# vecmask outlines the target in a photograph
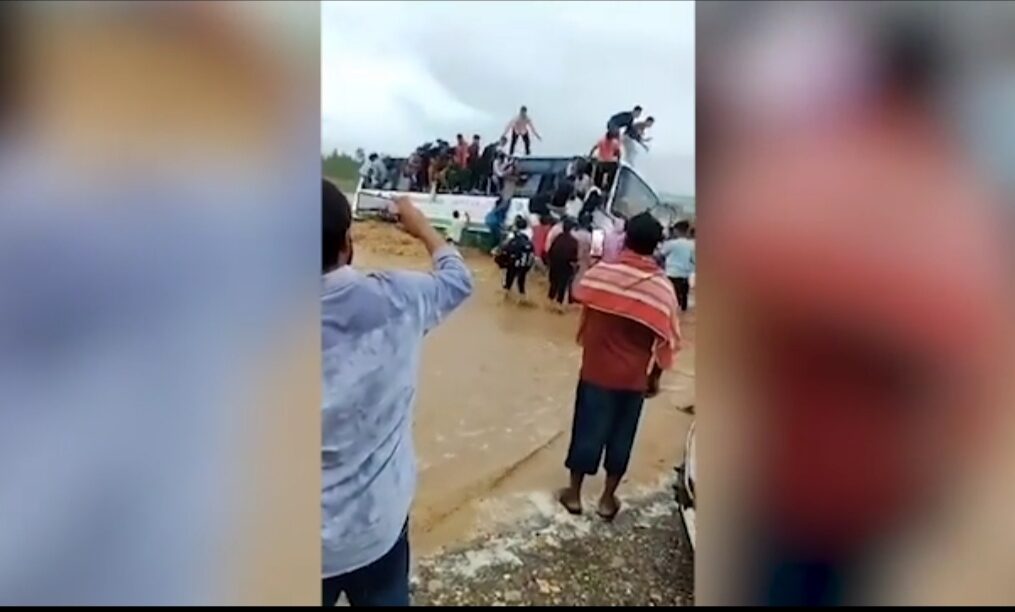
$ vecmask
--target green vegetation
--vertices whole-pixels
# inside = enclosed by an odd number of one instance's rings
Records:
[[[350,195],[355,191],[358,180],[358,171],[359,165],[354,158],[344,153],[340,153],[335,149],[331,154],[326,156],[322,156],[322,172],[323,176],[334,181],[345,194]]]

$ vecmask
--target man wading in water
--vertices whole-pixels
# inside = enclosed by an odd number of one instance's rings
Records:
[[[602,461],[607,479],[596,511],[603,519],[612,520],[621,508],[615,492],[627,469],[644,399],[658,394],[661,372],[672,365],[679,343],[678,305],[673,286],[652,257],[662,238],[662,225],[647,212],[631,218],[627,223],[624,247],[615,263],[601,262],[588,270],[574,288],[575,299],[583,305],[578,339],[584,350],[576,394],[571,439],[565,465],[570,472],[570,485],[558,493],[559,502],[572,514],[582,513],[581,488],[585,476],[596,474]]]

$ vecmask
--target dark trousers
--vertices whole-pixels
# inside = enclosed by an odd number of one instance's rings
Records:
[[[527,267],[518,267],[510,266],[506,268],[505,277],[504,289],[509,291],[516,282],[520,295],[525,295],[525,281],[529,268]]]
[[[673,285],[681,311],[686,312],[688,309],[688,300],[690,288],[689,278],[685,277],[669,277]]]
[[[351,606],[378,607],[408,607],[410,602],[409,591],[409,560],[408,521],[398,540],[388,553],[369,565],[349,573],[324,579],[322,583],[322,606],[335,606],[341,593],[345,594]]]
[[[513,156],[519,135],[512,131],[512,132],[509,150],[509,155]],[[525,152],[526,156],[530,154],[530,137],[527,131],[526,133],[520,136],[524,144]]]
[[[557,302],[563,305],[565,297],[569,294],[569,287],[574,274],[573,268],[570,264],[564,265],[556,265],[552,264],[549,268],[549,287],[548,298]]]
[[[592,476],[598,471],[605,449],[605,461],[603,465],[607,475],[619,477],[626,473],[644,400],[644,392],[606,389],[580,380],[577,387],[570,445],[565,463],[568,470]]]

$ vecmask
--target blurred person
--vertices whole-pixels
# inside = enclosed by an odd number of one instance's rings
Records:
[[[723,581],[704,594],[708,602],[784,605],[867,604],[898,595],[888,559],[918,539],[921,547],[943,539],[949,528],[940,512],[966,499],[999,424],[1004,408],[994,394],[1010,368],[1006,331],[1011,320],[1010,269],[998,195],[986,183],[941,113],[945,76],[941,44],[924,15],[905,11],[887,21],[874,4],[861,5],[869,21],[843,2],[811,12],[809,26],[822,35],[795,38],[787,50],[786,36],[801,26],[777,27],[785,17],[773,16],[762,30],[773,38],[745,33],[727,38],[748,41],[738,53],[706,52],[699,91],[711,93],[699,106],[716,113],[700,124],[699,169],[711,244],[721,245],[710,256],[710,282],[722,287],[728,315],[714,327],[728,330],[731,361],[724,370],[737,384],[730,415],[728,429],[743,429],[742,456],[734,470],[745,485],[722,532],[740,531],[721,570]],[[794,71],[795,88],[773,87],[770,79],[745,79],[753,57],[771,58],[778,50],[789,60],[817,58]],[[975,554],[979,567],[960,566],[955,556],[943,559],[952,588],[990,571],[990,562]],[[995,540],[1008,534],[1011,523],[984,526]],[[957,601],[992,598],[997,594],[967,592]],[[940,586],[926,581],[907,600]],[[962,543],[981,554],[983,542]],[[927,257],[929,245],[947,257]],[[892,12],[916,10],[893,3]],[[699,4],[699,18],[713,8]],[[852,228],[862,218],[863,232]]]
[[[596,475],[602,462],[606,472],[606,481],[598,503],[597,515],[611,522],[622,508],[615,493],[627,469],[644,400],[658,394],[661,373],[672,365],[680,340],[676,298],[672,286],[652,257],[662,238],[663,227],[648,213],[633,216],[628,224],[624,249],[617,263],[600,263],[588,270],[575,288],[575,298],[582,306],[578,337],[583,353],[575,401],[570,443],[565,465],[570,474],[570,485],[557,493],[558,500],[570,514],[582,514],[582,486],[585,476]]]
[[[576,225],[574,219],[566,216],[561,223],[561,232],[553,241],[547,251],[547,261],[549,281],[548,299],[551,305],[559,311],[563,312],[565,297],[569,296],[572,279],[577,266],[578,256],[578,241],[572,233]]]
[[[690,279],[695,271],[695,244],[689,237],[690,229],[690,223],[684,219],[673,226],[671,238],[665,241],[660,245],[658,253],[665,261],[665,271],[667,276],[673,284],[681,311],[686,313],[688,309],[690,286]]]
[[[422,243],[434,260],[432,273],[401,271],[364,273],[352,268],[351,209],[344,195],[331,182],[323,181],[322,332],[322,478],[321,501],[323,578],[322,603],[330,607],[344,593],[352,606],[406,606],[410,604],[408,523],[417,477],[412,439],[413,410],[422,338],[468,298],[472,290],[472,275],[459,253],[445,242],[407,198],[399,198],[394,205],[402,228]]]
[[[458,210],[454,210],[452,214],[452,221],[448,227],[447,236],[447,241],[456,246],[460,246],[462,240],[463,234],[465,230],[471,222],[471,220],[467,212],[463,216]]]
[[[501,247],[497,256],[498,262],[505,270],[505,277],[503,289],[505,297],[509,297],[513,286],[517,285],[520,302],[526,302],[526,288],[525,284],[527,275],[534,263],[534,249],[527,222],[522,216],[517,216],[514,221],[512,230]]]
[[[530,133],[535,136],[538,140],[542,140],[531,119],[528,114],[527,107],[523,106],[519,109],[519,114],[512,119],[505,129],[504,133],[505,137],[509,132],[511,136],[508,155],[513,156],[518,139],[521,138],[524,145],[526,156],[530,155]]]

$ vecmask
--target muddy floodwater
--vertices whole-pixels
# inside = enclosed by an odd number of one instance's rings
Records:
[[[537,273],[530,274],[529,291],[534,307],[505,302],[500,292],[501,274],[488,256],[470,250],[464,254],[474,274],[474,293],[471,299],[428,336],[424,345],[414,425],[420,480],[411,520],[414,555],[429,555],[479,536],[501,532],[532,513],[555,513],[551,493],[567,481],[563,462],[567,447],[581,351],[575,341],[578,313],[557,314],[541,307],[547,281]],[[661,489],[679,460],[691,417],[679,409],[694,403],[694,314],[682,321],[683,344],[674,369],[663,376],[660,396],[646,402],[628,474],[620,490],[621,497]],[[363,222],[354,227],[355,266],[368,270],[396,268],[426,270],[430,263],[423,248],[392,225]],[[591,510],[602,483],[601,475],[589,481],[585,493],[587,510]]]

